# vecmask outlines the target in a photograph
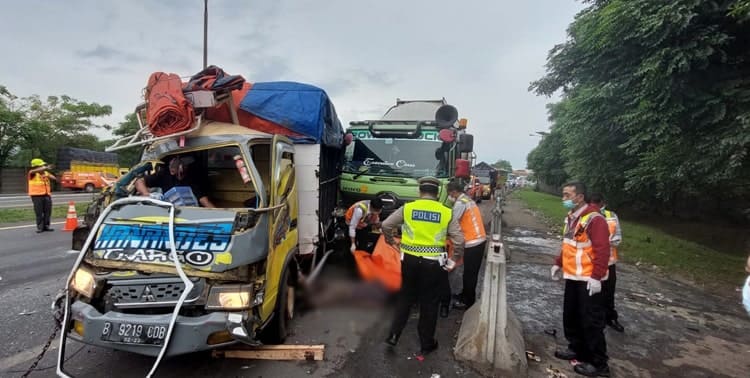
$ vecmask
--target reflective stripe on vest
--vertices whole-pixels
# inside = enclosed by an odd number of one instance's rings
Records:
[[[604,215],[606,219],[608,225],[610,238],[615,235],[617,227],[617,219],[610,210],[606,210]],[[617,251],[617,247],[611,244],[610,245],[610,257],[608,265],[612,265],[616,264],[618,260]]]
[[[348,225],[353,217],[354,210],[359,207],[362,211],[362,215],[358,224],[358,228],[366,225],[367,215],[369,210],[369,206],[370,200],[363,200],[357,202],[350,207],[347,211],[345,215],[345,220]]]
[[[574,230],[568,230],[567,221],[564,230],[564,236],[562,248],[562,268],[564,278],[573,280],[584,281],[591,277],[593,270],[593,261],[594,253],[591,242],[586,233],[586,229],[590,222],[597,217],[604,217],[598,213],[590,213],[581,217]]]
[[[452,213],[450,209],[435,200],[424,199],[421,199],[405,204],[403,208],[404,222],[402,226],[401,252],[410,255],[427,257],[439,255],[446,252],[447,229],[450,222]]]
[[[33,174],[33,178],[29,173],[28,184],[28,195],[31,196],[46,195],[50,195],[51,191],[50,182],[46,172],[42,172]]]
[[[460,220],[460,226],[465,239],[465,247],[471,247],[479,245],[486,240],[486,234],[480,210],[474,201],[473,201],[464,193],[462,193],[457,200],[462,202],[466,207],[466,208]]]

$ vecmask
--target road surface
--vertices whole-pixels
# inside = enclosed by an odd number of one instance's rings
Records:
[[[22,194],[10,194],[8,195],[0,195],[0,209],[7,208],[32,208],[32,203],[28,195]],[[52,199],[53,205],[61,205],[66,204],[70,201],[81,202],[89,202],[92,198],[92,193],[61,192],[56,192],[52,194]]]

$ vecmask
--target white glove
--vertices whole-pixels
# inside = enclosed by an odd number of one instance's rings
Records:
[[[149,194],[149,197],[156,200],[162,200],[162,194],[157,192],[153,192]]]
[[[450,258],[446,260],[444,266],[443,264],[443,269],[449,272],[453,270],[455,268],[456,264],[456,263],[452,258],[451,260]]]
[[[556,281],[560,279],[562,275],[560,272],[560,267],[556,265],[553,265],[550,269],[550,275],[551,279]]]
[[[591,278],[590,277],[587,281],[587,288],[589,292],[589,295],[592,296],[595,294],[600,293],[602,288],[601,286],[601,282],[598,280]]]
[[[353,243],[352,243],[350,248],[350,252],[353,253],[354,253],[356,249],[356,245]]]

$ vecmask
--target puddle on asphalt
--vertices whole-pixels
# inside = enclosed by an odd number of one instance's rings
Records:
[[[507,236],[504,238],[506,243],[511,243],[529,245],[541,248],[554,250],[555,251],[559,250],[561,243],[559,240],[528,236]]]

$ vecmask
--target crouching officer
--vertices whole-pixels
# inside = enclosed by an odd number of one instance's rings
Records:
[[[402,286],[396,306],[396,312],[386,344],[395,346],[403,329],[407,323],[412,305],[418,302],[420,311],[418,329],[422,355],[434,351],[438,346],[435,334],[440,296],[440,289],[446,270],[451,271],[455,266],[455,261],[462,256],[464,247],[464,238],[458,222],[452,219],[452,211],[437,200],[440,186],[440,181],[433,177],[424,177],[418,180],[420,198],[399,208],[383,222],[382,228],[386,241],[400,249],[402,257]],[[452,241],[454,248],[453,259],[447,258],[446,245],[447,237]],[[393,240],[399,226],[402,231],[402,238],[399,245]]]
[[[372,229],[380,227],[380,216],[383,206],[381,198],[375,198],[371,200],[365,200],[354,203],[347,211],[345,215],[345,220],[349,228],[349,236],[351,240],[351,245],[350,249],[352,253],[357,249],[372,252],[375,243],[378,239],[372,237]]]

